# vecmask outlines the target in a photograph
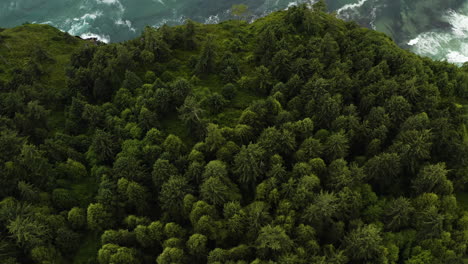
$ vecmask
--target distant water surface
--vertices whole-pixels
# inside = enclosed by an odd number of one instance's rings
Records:
[[[135,38],[146,25],[160,26],[166,23],[171,25],[180,24],[188,18],[205,23],[214,23],[231,18],[230,7],[234,4],[245,4],[249,6],[250,14],[252,18],[263,16],[273,11],[282,9],[304,2],[312,2],[310,0],[147,0],[0,0],[0,27],[11,27],[19,25],[25,22],[50,24],[74,35],[85,37],[96,37],[105,42],[117,42]],[[346,20],[353,20],[364,26],[381,31],[389,35],[401,46],[424,56],[460,64],[468,61],[468,0],[327,0],[330,11],[336,12],[337,16]]]

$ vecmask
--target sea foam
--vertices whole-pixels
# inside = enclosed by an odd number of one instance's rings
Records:
[[[89,33],[84,33],[80,35],[81,38],[86,39],[91,38],[95,38],[99,41],[106,43],[109,43],[110,41],[110,36],[108,35],[100,35],[88,32]]]
[[[436,59],[443,60],[460,65],[468,61],[468,3],[465,7],[457,11],[451,10],[446,13],[444,17],[445,21],[449,23],[451,27],[451,31],[437,32],[439,31],[425,32],[421,33],[417,37],[412,39],[407,43],[413,51],[424,56],[430,56]]]
[[[212,15],[210,16],[206,19],[204,23],[207,24],[218,24],[220,21],[219,15]]]
[[[68,30],[66,30],[69,34],[74,35],[79,35],[83,32],[87,30],[91,27],[90,21],[94,20],[103,15],[104,14],[100,11],[95,11],[97,12],[84,14],[83,16],[71,19],[67,19],[64,24],[68,24],[70,25]]]
[[[121,19],[116,20],[115,23],[117,25],[122,25],[128,27],[130,31],[135,32],[136,32],[136,30],[133,26],[132,28],[132,22],[129,20],[124,20],[120,18]]]
[[[363,6],[368,0],[360,0],[358,3],[348,4],[345,5],[336,11],[338,15],[338,17],[345,19],[350,19],[351,15],[347,12],[351,11],[358,12],[355,10]]]
[[[466,38],[468,35],[468,15],[463,14],[455,12],[456,11],[451,10],[446,17],[446,20],[451,24],[452,28],[452,32],[457,36]]]

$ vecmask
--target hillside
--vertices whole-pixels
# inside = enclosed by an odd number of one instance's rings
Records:
[[[312,9],[302,6],[274,13],[251,24],[238,20],[212,25],[204,25],[189,21],[177,27],[146,28],[141,36],[131,41],[106,45],[78,39],[46,25],[26,25],[0,31],[0,262],[8,264],[23,263],[97,263],[101,264],[192,263],[406,263],[463,263],[467,258],[468,226],[468,136],[467,132],[468,68],[430,60],[401,49],[387,36],[335,18],[319,2]]]
[[[63,89],[66,85],[65,67],[69,65],[71,54],[81,47],[85,45],[85,41],[81,41],[78,39],[47,25],[27,24],[19,27],[8,29],[0,29],[0,81],[3,83],[8,83],[14,78],[21,78],[17,75],[14,75],[12,71],[25,71],[22,78],[34,79],[35,82],[39,81],[50,89],[54,89],[53,94],[60,93],[60,89]],[[29,74],[33,76],[25,76]]]

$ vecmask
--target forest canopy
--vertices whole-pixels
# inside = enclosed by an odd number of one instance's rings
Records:
[[[263,264],[270,263],[405,263],[466,263],[468,235],[468,134],[467,129],[468,65],[461,67],[420,57],[400,48],[386,35],[337,19],[320,1],[311,8],[304,5],[273,13],[250,24],[240,19],[213,25],[204,25],[188,20],[181,26],[146,27],[139,38],[122,43],[106,44],[78,39],[49,26],[29,24],[0,31],[0,262],[7,264],[30,263],[144,264],[195,263]],[[247,10],[239,4],[239,17]]]

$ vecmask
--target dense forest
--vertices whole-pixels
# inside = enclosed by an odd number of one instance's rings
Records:
[[[122,43],[107,44],[76,38],[46,25],[27,24],[11,29],[0,29],[0,262],[4,264],[32,263],[121,264],[171,263],[288,264],[400,263],[411,264],[467,263],[468,223],[468,140],[467,124],[468,86],[468,65],[461,67],[420,57],[400,48],[387,36],[338,19],[320,1],[311,8],[304,5],[274,13],[250,24],[240,19],[213,25],[202,25],[189,20],[182,26],[146,27],[139,38]]]

